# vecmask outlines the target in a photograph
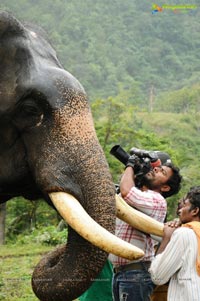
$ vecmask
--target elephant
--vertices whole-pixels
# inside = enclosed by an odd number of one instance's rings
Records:
[[[102,268],[110,251],[132,258],[143,256],[142,252],[127,245],[115,238],[114,230],[116,210],[115,203],[115,190],[105,157],[96,135],[87,95],[84,89],[77,79],[64,69],[58,59],[55,51],[48,40],[43,30],[32,24],[25,24],[15,18],[12,14],[1,10],[0,15],[0,156],[0,203],[5,202],[16,196],[22,196],[32,201],[42,197],[63,216],[67,214],[71,220],[67,219],[69,230],[67,245],[61,246],[46,257],[37,265],[33,273],[32,282],[33,290],[40,301],[65,301],[74,299],[85,291]],[[125,254],[127,248],[129,255]]]
[[[0,203],[4,203],[16,196],[21,196],[32,201],[42,198],[58,211],[68,224],[68,235],[67,244],[60,246],[41,259],[34,269],[32,279],[32,289],[40,301],[70,301],[81,295],[91,284],[102,268],[107,258],[109,252],[130,259],[136,259],[143,256],[142,250],[122,241],[114,236],[116,214],[123,219],[128,217],[119,203],[116,208],[115,189],[106,159],[96,134],[87,94],[79,81],[62,66],[44,31],[35,25],[19,21],[10,12],[0,11],[0,162]],[[154,228],[162,232],[162,226],[156,224]]]

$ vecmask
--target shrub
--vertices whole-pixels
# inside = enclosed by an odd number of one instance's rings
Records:
[[[54,226],[49,226],[38,229],[33,229],[29,232],[21,234],[15,237],[15,243],[18,244],[25,244],[36,243],[46,245],[57,245],[61,244],[66,243],[67,239],[68,230],[69,229],[65,228],[61,231],[57,230],[58,229]]]

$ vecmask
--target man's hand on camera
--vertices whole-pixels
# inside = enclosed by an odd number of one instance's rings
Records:
[[[131,167],[133,168],[135,174],[136,173],[139,171],[140,171],[141,167],[141,166],[139,157],[135,155],[131,155],[128,160],[126,166],[126,168],[130,166]]]

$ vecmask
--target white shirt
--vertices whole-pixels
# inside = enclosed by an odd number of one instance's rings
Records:
[[[180,227],[172,233],[171,239],[165,249],[162,253],[157,255],[152,262],[149,272],[150,272],[153,282],[158,285],[161,285],[168,282],[170,280],[168,291],[167,301],[200,301],[200,276],[198,276],[196,269],[196,264],[197,252],[198,248],[197,239],[196,235],[192,229]]]

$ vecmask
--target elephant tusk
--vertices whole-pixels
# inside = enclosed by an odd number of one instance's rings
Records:
[[[163,236],[163,232],[164,224],[157,221],[145,214],[135,209],[127,204],[117,193],[115,197],[116,201],[117,217],[122,220],[129,224],[133,227],[140,231],[150,234],[156,235],[159,236]]]
[[[120,239],[108,231],[93,220],[87,213],[78,201],[72,195],[62,192],[54,192],[49,194],[50,197],[54,205],[63,218],[77,233],[90,242],[108,253],[112,253],[118,256],[126,258],[132,260],[140,258],[144,256],[144,252],[140,249]]]

